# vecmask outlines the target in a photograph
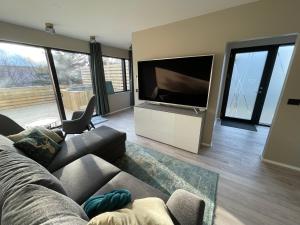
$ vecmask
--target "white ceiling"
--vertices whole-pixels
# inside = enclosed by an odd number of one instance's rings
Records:
[[[45,22],[50,22],[54,24],[57,33],[68,36],[84,40],[89,40],[89,35],[96,35],[98,41],[104,44],[124,48],[128,48],[130,45],[132,32],[149,28],[197,16],[247,3],[255,1],[256,0],[0,0],[0,20],[16,24],[43,30]]]

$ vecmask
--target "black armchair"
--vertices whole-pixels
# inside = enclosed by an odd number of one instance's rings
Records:
[[[16,134],[23,131],[25,129],[22,127],[17,123],[13,120],[6,116],[2,114],[0,114],[0,125],[1,123],[0,130],[0,134],[6,136],[7,136],[11,135]]]
[[[0,135],[7,136],[16,134],[21,132],[25,130],[24,128],[13,120],[6,116],[2,114],[0,114]],[[57,129],[52,129],[54,132],[63,138],[63,131],[62,133],[61,129],[55,128]]]
[[[63,120],[62,123],[62,128],[66,135],[67,134],[79,134],[86,130],[90,130],[91,128],[95,128],[92,122],[91,121],[93,113],[95,108],[96,100],[95,96],[93,96],[90,100],[85,111],[77,111],[73,112],[72,119],[70,120]]]

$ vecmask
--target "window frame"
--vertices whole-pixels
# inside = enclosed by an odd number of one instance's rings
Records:
[[[130,60],[131,59],[127,58],[128,59],[124,58],[124,71],[125,81],[126,91],[129,91],[130,92],[132,88],[131,86],[133,85],[131,85],[130,74],[131,70],[130,65]],[[127,80],[126,65],[126,59],[128,62],[128,75],[129,81],[128,79],[129,86],[129,90],[127,87]]]
[[[88,56],[89,58],[89,62],[91,61],[90,58],[90,53],[72,50],[57,48],[44,46],[42,45],[28,44],[28,43],[12,41],[8,40],[1,40],[0,38],[0,43],[6,43],[20,45],[35,47],[44,49],[46,57],[50,75],[51,81],[54,91],[54,93],[61,121],[62,120],[66,120],[66,116],[61,93],[56,69],[51,50],[68,52],[69,53],[80,54],[84,54]]]
[[[22,42],[12,41],[8,40],[4,40],[0,39],[0,42],[4,43],[8,43],[13,44],[29,46],[34,47],[44,48],[45,50],[48,49],[60,51],[63,51],[73,53],[85,54],[90,56],[90,53],[89,52],[85,52],[74,50],[65,49],[61,48],[49,47],[43,45],[33,44]]]
[[[61,115],[62,120],[66,120],[67,119],[66,116],[65,109],[62,97],[59,81],[55,64],[52,52],[52,50],[57,51],[68,52],[66,53],[80,54],[87,55],[89,60],[89,63],[91,63],[90,57],[90,53],[79,52],[70,50],[66,50],[54,48],[49,48],[45,47],[48,64],[50,72],[52,75],[52,80],[55,91],[55,93],[59,110],[59,112]],[[97,113],[96,115],[94,114],[93,116],[97,116]],[[92,76],[91,79],[92,81]]]
[[[125,60],[128,60],[130,66],[130,59],[128,58],[119,57],[115,57],[107,55],[102,55],[102,59],[103,61],[103,57],[116,59],[120,59],[121,61],[122,78],[123,84],[123,90],[121,91],[115,91],[114,94],[120,93],[127,92],[131,91],[130,87],[128,90],[127,86],[126,69],[126,65]],[[130,76],[130,71],[129,73],[129,78]],[[113,95],[112,93],[111,95]],[[105,71],[104,72],[105,74]]]
[[[45,54],[47,59],[48,66],[51,80],[54,90],[54,94],[55,96],[59,114],[61,120],[66,120],[66,116],[64,107],[61,93],[56,69],[51,50],[68,52],[69,53],[80,54],[84,54],[88,56],[89,57],[89,61],[91,64],[91,56],[90,52],[85,52],[77,50],[72,50],[60,48],[53,47],[49,47],[44,45],[34,44],[23,42],[22,42],[7,40],[0,39],[0,43],[7,43],[28,46],[42,48],[45,50]],[[119,91],[113,93],[115,94],[125,92],[130,92],[132,89],[132,87],[130,79],[130,58],[121,57],[117,57],[109,55],[102,54],[102,57],[106,57],[110,58],[121,59],[122,61],[122,73],[123,87],[123,91]],[[127,87],[126,69],[126,65],[125,60],[128,60],[129,66],[129,90]],[[98,114],[94,115],[92,116],[98,116],[96,115]]]

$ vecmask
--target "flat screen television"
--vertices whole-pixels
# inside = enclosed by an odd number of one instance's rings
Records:
[[[186,106],[207,108],[208,97],[209,93],[213,61],[213,55],[206,55],[204,56],[199,56],[183,57],[163,59],[142,61],[138,61],[138,75],[139,95],[139,99],[148,101],[173,104]]]

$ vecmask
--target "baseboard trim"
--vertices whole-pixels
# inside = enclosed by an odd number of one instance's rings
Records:
[[[261,156],[261,160],[264,162],[275,165],[286,168],[300,172],[300,168],[298,167],[293,166],[278,162],[271,160],[265,159],[262,157]]]
[[[107,115],[111,115],[122,111],[127,110],[133,107],[134,106],[128,106],[130,107],[122,108],[122,109],[111,112],[110,112],[104,115],[106,116]]]
[[[205,147],[212,147],[212,143],[206,143],[202,142],[201,145]]]

